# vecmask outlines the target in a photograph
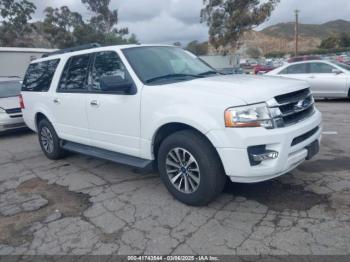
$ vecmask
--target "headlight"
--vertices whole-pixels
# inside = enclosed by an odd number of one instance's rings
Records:
[[[0,113],[6,113],[6,111],[2,108],[0,106]]]
[[[269,111],[265,103],[260,103],[262,104],[258,104],[246,106],[230,108],[225,111],[225,123],[226,127],[234,128],[253,127],[264,127],[268,129],[273,129],[273,123],[270,116]]]

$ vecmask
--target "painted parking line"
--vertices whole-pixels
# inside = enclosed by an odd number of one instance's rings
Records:
[[[338,135],[338,132],[336,131],[325,131],[321,133],[324,135]]]

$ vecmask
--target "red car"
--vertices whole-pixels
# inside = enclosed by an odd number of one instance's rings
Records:
[[[316,56],[307,55],[303,56],[299,56],[293,57],[288,60],[288,63],[301,62],[301,61],[316,60],[321,60],[321,57],[320,56]]]
[[[258,65],[254,67],[254,74],[264,74],[269,72],[275,69],[275,67],[268,65]]]

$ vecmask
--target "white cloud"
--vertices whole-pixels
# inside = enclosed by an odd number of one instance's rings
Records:
[[[119,27],[128,26],[131,32],[136,34],[139,40],[144,43],[172,43],[176,41],[188,42],[192,40],[198,40],[203,41],[207,39],[207,29],[205,24],[200,24],[200,11],[204,0],[111,0],[111,7],[119,9]],[[293,21],[294,17],[293,10],[298,9],[301,11],[300,16],[301,23],[321,23],[337,19],[349,19],[350,7],[350,0],[282,0],[273,13],[270,19],[263,25],[258,28],[262,28],[276,23]],[[33,19],[39,19],[43,17],[43,11],[46,6],[58,7],[63,5],[67,5],[74,11],[80,12],[84,17],[88,17],[89,13],[80,0],[31,0],[37,5],[38,9]]]
[[[177,41],[183,42],[187,42],[195,39],[203,41],[207,40],[207,28],[202,24],[197,23],[195,24],[188,24],[171,16],[166,12],[162,12],[162,13],[148,21],[147,22],[143,21],[125,23],[121,23],[121,26],[127,26],[131,32],[135,33],[140,40],[144,43],[173,43]]]

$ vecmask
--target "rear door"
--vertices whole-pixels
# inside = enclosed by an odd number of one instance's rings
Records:
[[[320,62],[310,62],[310,68],[309,81],[311,85],[311,88],[315,96],[326,97],[343,97],[347,95],[347,78],[345,74],[334,73],[333,70],[340,70],[329,64]]]
[[[53,115],[55,116],[55,121],[54,125],[60,138],[70,141],[89,145],[90,143],[88,125],[88,121],[85,107],[86,95],[88,91],[87,78],[92,55],[88,54],[74,56],[67,60],[56,92],[52,98]]]
[[[139,156],[140,148],[140,113],[141,93],[131,94],[126,94],[121,92],[105,91],[102,90],[100,81],[103,76],[118,76],[118,78],[128,81],[132,81],[129,73],[119,56],[115,51],[103,51],[95,54],[94,61],[92,65],[91,72],[89,79],[90,92],[87,96],[85,100],[90,132],[91,143],[93,146],[133,156]]]

